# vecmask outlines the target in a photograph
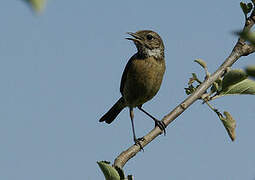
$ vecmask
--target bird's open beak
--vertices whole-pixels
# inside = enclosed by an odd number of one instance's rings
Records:
[[[135,41],[133,42],[137,42],[141,43],[141,37],[139,37],[136,33],[128,32],[126,33],[130,35],[134,38],[126,38],[124,39]]]

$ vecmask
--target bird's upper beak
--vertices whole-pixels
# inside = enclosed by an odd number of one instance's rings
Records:
[[[130,35],[134,38],[126,38],[127,40],[131,40],[135,42],[141,43],[142,38],[135,33],[129,32],[126,33]]]

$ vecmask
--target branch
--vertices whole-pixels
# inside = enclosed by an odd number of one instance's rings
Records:
[[[250,54],[254,52],[255,52],[255,47],[251,45],[246,43],[244,39],[240,37],[238,40],[231,53],[226,59],[220,67],[210,76],[189,96],[173,110],[162,119],[162,120],[166,125],[167,126],[172,122],[181,114],[192,104],[197,100],[201,98],[201,97],[206,91],[218,78],[223,76],[227,68],[232,66],[240,57],[249,55]],[[115,160],[113,166],[116,167],[123,168],[127,161],[133,157],[140,151],[140,147],[136,145],[133,145],[121,153]],[[162,131],[157,127],[154,128],[154,129],[149,132],[145,137],[144,135],[144,141],[141,141],[141,144],[143,147],[150,143],[150,142],[162,133]],[[250,16],[251,17],[246,18],[245,23],[243,30],[243,31],[248,32],[254,24],[255,16],[255,11],[254,8]]]

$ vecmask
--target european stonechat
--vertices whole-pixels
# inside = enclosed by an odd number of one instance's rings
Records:
[[[154,120],[156,126],[158,126],[165,133],[165,124],[158,120],[148,113],[141,106],[146,102],[152,99],[157,93],[160,88],[165,71],[165,67],[164,46],[163,42],[161,38],[157,33],[150,30],[142,30],[134,33],[128,32],[128,34],[133,37],[125,39],[133,41],[137,49],[137,53],[132,56],[129,60],[125,68],[121,79],[120,90],[122,96],[104,116],[100,119],[100,123],[104,121],[109,124],[110,124],[125,107],[129,107],[130,116],[132,125],[133,137],[135,144],[139,145],[142,150],[142,147],[139,141],[144,138],[137,139],[135,134],[134,125],[134,115],[133,108],[138,107],[139,111],[140,110],[146,114]]]

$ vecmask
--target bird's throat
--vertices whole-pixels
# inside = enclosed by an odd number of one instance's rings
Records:
[[[163,55],[164,57],[164,55],[161,49],[160,48],[156,48],[152,49],[146,48],[145,52],[146,51],[145,53],[147,54],[148,58],[149,57],[153,56],[154,57],[157,59],[162,58]]]

